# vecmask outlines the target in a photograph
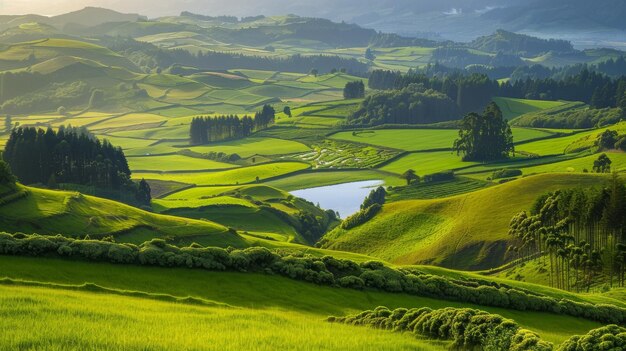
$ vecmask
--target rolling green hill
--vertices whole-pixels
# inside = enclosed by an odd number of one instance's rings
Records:
[[[243,238],[228,231],[226,227],[212,222],[186,219],[150,213],[117,202],[84,195],[74,192],[53,191],[27,187],[20,187],[27,195],[0,206],[0,226],[4,231],[46,234],[62,234],[72,236],[83,236],[102,237],[111,235],[121,241],[132,242],[142,242],[148,238],[155,237],[176,238],[201,236],[205,240],[220,245],[247,245]]]
[[[600,175],[574,174],[557,174],[531,176],[501,185],[454,197],[430,200],[413,200],[393,202],[384,205],[382,211],[371,220],[360,226],[348,231],[338,228],[323,238],[324,248],[356,252],[377,257],[399,264],[431,264],[460,269],[484,269],[498,267],[507,261],[508,226],[512,217],[520,211],[528,209],[539,195],[549,191],[572,186],[594,186],[603,184],[606,178]]]

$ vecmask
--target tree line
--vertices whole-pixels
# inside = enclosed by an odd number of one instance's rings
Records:
[[[576,74],[559,79],[552,78],[519,80],[500,83],[484,74],[476,74],[466,75],[458,73],[442,77],[430,77],[426,74],[410,71],[406,74],[392,71],[376,70],[371,73],[368,83],[369,88],[383,90],[402,89],[412,84],[420,84],[424,87],[444,94],[457,103],[463,113],[475,112],[481,109],[496,96],[527,99],[580,101],[589,104],[595,108],[618,107],[626,107],[626,76],[615,78],[590,70],[584,69]]]
[[[125,156],[121,148],[113,146],[108,140],[101,141],[83,128],[60,127],[57,132],[51,128],[45,130],[32,127],[13,128],[2,155],[4,160],[21,183],[26,184],[44,184],[54,188],[61,183],[67,183],[94,186],[102,189],[129,192],[133,193],[142,204],[149,205],[150,201],[150,192],[149,185],[144,181],[137,184],[130,180],[131,173]]]
[[[601,188],[577,188],[547,193],[538,198],[529,212],[521,212],[512,219],[509,233],[515,238],[517,243],[512,249],[523,260],[535,258],[548,267],[551,285],[558,288],[578,291],[589,290],[592,284],[604,283],[610,286],[624,286],[626,271],[626,199],[626,187],[615,173],[608,185]]]
[[[225,115],[214,117],[194,117],[190,125],[190,143],[193,145],[201,145],[216,142],[246,137],[259,130],[265,129],[274,124],[275,120],[275,109],[269,105],[264,105],[261,111],[256,113],[254,117],[246,115],[242,117],[234,115]]]

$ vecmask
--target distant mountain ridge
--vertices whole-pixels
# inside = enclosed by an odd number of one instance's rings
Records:
[[[148,19],[147,17],[137,14],[125,14],[109,9],[94,7],[85,7],[84,9],[56,16],[48,17],[35,14],[21,15],[10,15],[0,16],[0,30],[16,27],[22,24],[33,23],[38,23],[56,27],[58,29],[64,29],[67,25],[82,26],[94,26],[106,23],[115,22],[131,22]]]

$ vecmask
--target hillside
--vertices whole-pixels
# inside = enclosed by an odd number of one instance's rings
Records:
[[[603,184],[605,180],[604,176],[576,174],[544,174],[524,178],[501,185],[458,196],[443,199],[399,201],[385,204],[382,211],[367,223],[348,231],[338,228],[323,238],[323,248],[356,252],[381,258],[397,264],[430,264],[459,269],[485,269],[498,267],[510,259],[507,255],[508,229],[511,218],[522,210],[527,210],[539,195],[549,191],[572,186],[594,186]]]
[[[201,241],[218,245],[247,245],[242,237],[228,232],[227,228],[213,222],[192,220],[150,213],[117,202],[84,195],[79,193],[45,190],[27,187],[20,187],[27,195],[0,206],[0,226],[4,231],[46,234],[62,234],[72,236],[89,236],[99,238],[111,235],[121,241],[132,242],[142,242],[148,238],[159,237],[177,239],[188,237],[196,237]]]

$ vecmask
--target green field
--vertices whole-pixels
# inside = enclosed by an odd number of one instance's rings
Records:
[[[438,151],[436,152],[424,152],[412,153],[402,157],[382,167],[381,170],[398,174],[401,174],[410,169],[415,170],[418,175],[422,176],[446,170],[453,170],[478,164],[474,162],[465,162],[455,153],[451,151]]]
[[[493,99],[502,110],[504,117],[510,120],[521,115],[541,110],[548,109],[564,105],[567,102],[555,101],[535,100],[519,99],[498,97]]]
[[[254,166],[246,167],[218,172],[179,173],[172,173],[168,174],[141,172],[134,172],[133,177],[137,179],[143,178],[148,179],[173,181],[190,184],[201,185],[228,185],[243,184],[266,180],[309,168],[308,164],[292,162],[278,162]]]
[[[170,155],[166,156],[157,156],[135,157],[128,157],[129,167],[134,171],[186,171],[211,170],[233,168],[239,167],[235,165],[222,162],[179,155]]]
[[[290,154],[307,151],[310,149],[305,145],[297,142],[286,140],[267,138],[247,138],[245,139],[222,143],[215,145],[189,147],[188,149],[198,153],[221,152],[229,154],[237,154],[243,158],[247,158],[256,155],[277,155]]]
[[[442,149],[451,149],[455,139],[458,137],[458,131],[454,129],[390,129],[388,130],[374,130],[347,132],[343,132],[332,135],[332,139],[342,140],[374,145],[394,148],[406,151],[418,151]],[[540,130],[521,128],[513,128],[513,136],[516,143],[534,139],[546,138],[552,134]]]

